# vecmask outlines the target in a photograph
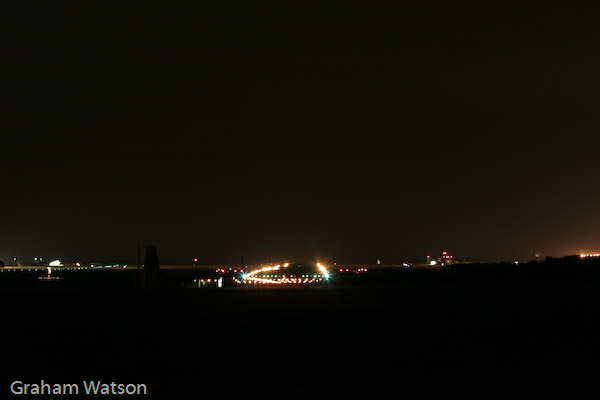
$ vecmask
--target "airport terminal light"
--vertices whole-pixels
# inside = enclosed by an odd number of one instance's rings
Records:
[[[63,266],[63,265],[59,259],[58,259],[51,261],[48,265],[51,267],[59,267]]]

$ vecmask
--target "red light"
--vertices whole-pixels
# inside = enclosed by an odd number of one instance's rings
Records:
[[[447,251],[443,251],[442,253],[443,255],[447,255]]]
[[[196,258],[194,258],[194,262],[197,262],[199,260]]]
[[[339,272],[343,272],[343,269],[339,269]]]

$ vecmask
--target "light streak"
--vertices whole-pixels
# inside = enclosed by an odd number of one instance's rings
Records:
[[[247,279],[259,273],[267,271],[275,271],[280,269],[282,265],[275,265],[277,266],[270,267],[266,267],[252,271],[246,274],[245,275],[244,279]],[[282,268],[287,268],[289,265],[289,263],[285,263]]]
[[[327,270],[319,263],[317,263],[317,266],[322,273],[325,278],[325,279],[329,279],[329,274]]]

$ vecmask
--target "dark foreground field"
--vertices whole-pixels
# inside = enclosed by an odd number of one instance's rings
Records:
[[[337,397],[396,398],[574,398],[597,392],[600,330],[597,326],[600,295],[594,283],[522,283],[398,282],[394,284],[300,288],[270,288],[172,289],[147,293],[131,289],[3,287],[0,296],[2,327],[1,398],[11,398],[9,387],[11,381],[65,383],[95,380],[148,384],[151,397],[177,398],[187,396],[202,399],[232,397],[244,398]]]

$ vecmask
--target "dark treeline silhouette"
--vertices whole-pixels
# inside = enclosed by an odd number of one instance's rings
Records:
[[[506,262],[486,264],[482,263],[468,264],[459,264],[446,267],[446,271],[453,274],[470,275],[486,275],[490,277],[510,276],[516,278],[521,277],[528,278],[551,279],[590,279],[588,278],[600,279],[600,258],[583,258],[577,255],[570,255],[560,258],[546,257],[544,261],[533,260],[526,263],[522,263],[518,264]]]

